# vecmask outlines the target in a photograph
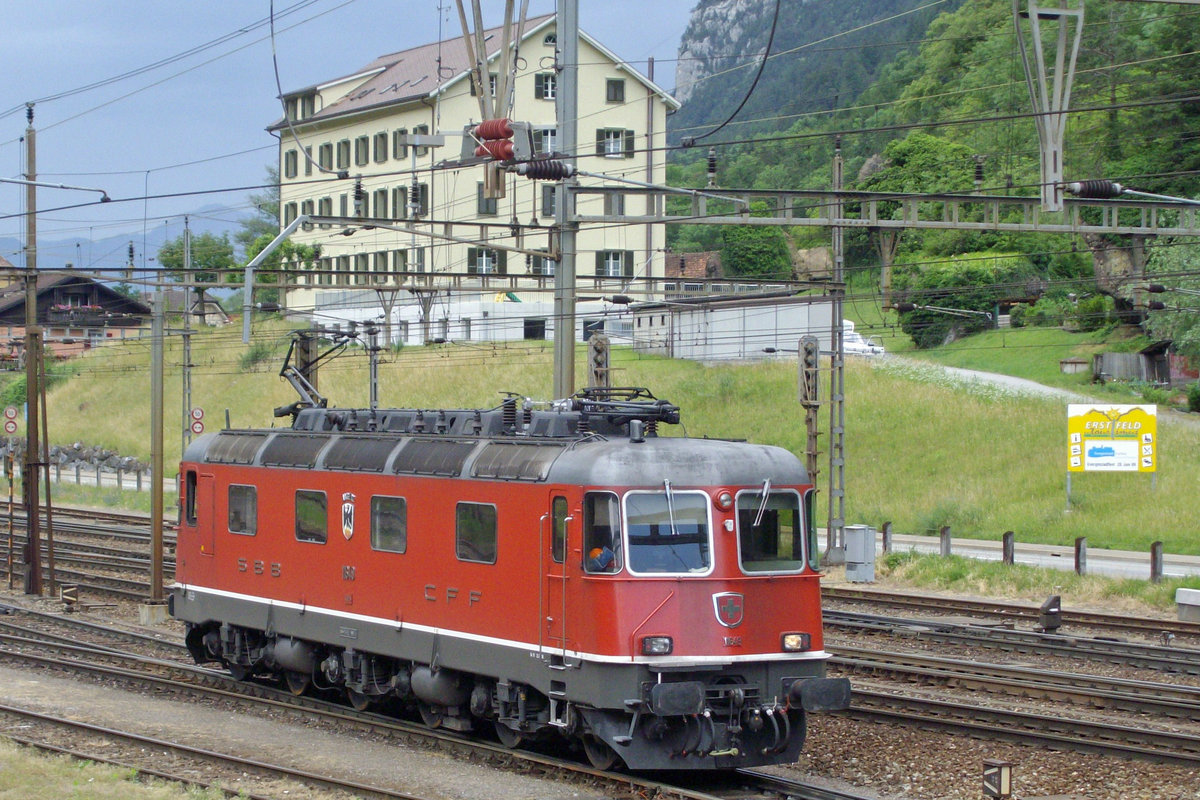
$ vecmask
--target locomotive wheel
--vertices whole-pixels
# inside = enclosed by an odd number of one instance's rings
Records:
[[[435,729],[441,727],[444,716],[444,711],[441,707],[430,704],[423,701],[418,701],[418,710],[424,724],[431,729]]]
[[[311,680],[308,675],[298,672],[288,670],[283,673],[284,681],[288,689],[293,695],[298,696],[303,695],[311,684]]]
[[[494,725],[497,737],[501,744],[505,747],[512,749],[519,747],[523,742],[525,737],[521,732],[515,731],[502,722],[498,720],[494,722]]]
[[[583,748],[588,760],[595,769],[605,771],[612,769],[619,761],[618,755],[607,743],[591,734],[584,734],[581,738]]]
[[[346,692],[349,703],[356,711],[362,712],[367,710],[370,707],[372,700],[365,695],[355,690],[347,688]]]

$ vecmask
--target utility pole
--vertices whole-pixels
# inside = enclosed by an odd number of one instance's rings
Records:
[[[1070,0],[1058,0],[1058,7],[1044,7],[1035,0],[1028,0],[1026,12],[1020,11],[1020,0],[1013,0],[1013,9],[1017,38],[1039,137],[1041,172],[1041,193],[1043,210],[1060,212],[1063,208],[1063,167],[1064,137],[1071,92],[1084,21],[1084,1],[1079,0],[1075,8],[1069,7]],[[1053,45],[1053,69],[1047,69],[1042,21],[1055,23],[1057,27]],[[1026,45],[1026,37],[1021,24],[1022,17],[1028,20],[1032,55]]]
[[[25,594],[40,595],[43,589],[41,572],[39,458],[40,451],[39,430],[39,389],[41,346],[41,332],[37,322],[37,242],[36,219],[37,204],[36,191],[36,147],[33,123],[33,104],[27,104],[27,127],[25,133],[27,171],[26,204],[25,311],[26,403],[26,451],[22,477],[27,519],[27,551],[24,590]]]
[[[150,598],[139,607],[139,621],[143,624],[157,624],[166,618],[166,607],[163,596],[163,481],[164,477],[163,430],[164,415],[163,402],[165,318],[163,290],[158,286],[153,296],[151,371],[151,500],[151,559]]]
[[[579,224],[575,221],[573,191],[579,180],[573,176],[562,179],[557,190],[555,221],[559,243],[559,262],[554,284],[554,340],[553,389],[555,398],[567,398],[575,392],[575,374],[576,231]],[[578,131],[578,79],[579,43],[578,0],[556,0],[556,24],[558,47],[559,86],[556,95],[556,116],[561,149],[566,155],[565,161],[571,166],[576,166]]]
[[[833,270],[830,292],[832,321],[831,331],[830,426],[829,457],[829,510],[828,514],[826,564],[840,564],[845,562],[844,531],[844,500],[845,496],[844,453],[844,373],[843,300],[845,292],[843,229],[835,224],[831,229]],[[834,192],[834,219],[841,219],[843,215],[843,162],[839,136],[836,141],[832,169],[832,188]]]
[[[191,408],[191,356],[190,339],[191,333],[190,324],[193,282],[191,269],[192,265],[191,242],[189,219],[185,215],[184,224],[184,277],[183,326],[182,403],[181,458],[191,440],[190,412]]]

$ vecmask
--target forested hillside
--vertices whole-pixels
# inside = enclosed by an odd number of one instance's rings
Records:
[[[777,21],[775,0],[699,0],[681,42],[676,77],[676,95],[685,105],[667,121],[670,140],[703,134],[724,120],[744,97],[755,76],[775,21],[775,32],[768,60],[755,90],[727,133],[738,138],[785,129],[795,122],[815,113],[824,113],[848,105],[878,77],[881,68],[902,53],[914,50],[928,24],[941,12],[958,7],[964,0],[844,0],[780,0]]]
[[[1037,138],[1009,0],[967,0],[957,8],[937,16],[917,37],[920,46],[900,47],[877,27],[865,28],[856,40],[893,44],[894,59],[877,65],[878,78],[855,96],[841,96],[835,107],[823,114],[797,117],[785,130],[757,135],[754,142],[717,146],[719,185],[765,189],[828,188],[835,134],[841,134],[847,188],[904,192],[971,191],[977,160],[982,166],[982,190],[988,192],[1037,196],[1039,175]],[[1065,140],[1065,179],[1107,178],[1140,190],[1187,197],[1200,196],[1200,9],[1187,5],[1088,0]],[[1010,278],[1038,288],[1038,296],[1085,294],[1094,267],[1087,243],[1065,236],[1002,235],[943,231],[902,235],[897,262],[922,265],[975,253],[1000,253],[1019,262]],[[880,4],[834,3],[801,3],[803,9],[822,12],[811,28],[845,24],[855,11],[875,17]],[[677,249],[722,249],[721,231],[685,225],[670,240]],[[862,233],[848,237],[848,267],[866,273],[878,258]],[[686,185],[704,185],[703,161],[691,161],[699,147],[678,159],[670,180]],[[1194,248],[1160,248],[1150,256],[1151,268],[1160,262],[1187,267]],[[792,233],[791,247],[826,243],[823,232]],[[720,119],[740,100],[740,94],[706,113]],[[702,144],[742,139],[727,128]],[[909,283],[921,281],[919,265],[909,271]],[[759,9],[774,9],[773,0],[758,0]],[[768,106],[783,107],[777,97]]]

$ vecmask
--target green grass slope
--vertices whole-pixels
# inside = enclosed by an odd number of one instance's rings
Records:
[[[950,524],[956,535],[993,539],[1012,529],[1020,540],[1067,544],[1084,535],[1093,547],[1143,550],[1162,539],[1170,553],[1200,553],[1200,544],[1179,521],[1192,518],[1197,467],[1200,462],[1200,426],[1174,412],[1160,411],[1160,468],[1155,489],[1147,476],[1123,473],[1078,475],[1073,482],[1073,511],[1065,511],[1066,401],[1007,394],[992,388],[948,379],[940,369],[902,359],[850,359],[846,371],[846,447],[847,523],[892,523],[898,532],[922,532]],[[805,438],[803,414],[796,400],[795,361],[711,366],[644,356],[620,348],[614,352],[615,383],[644,386],[681,406],[687,435],[740,438],[779,445],[802,454]],[[506,345],[441,345],[387,353],[380,369],[380,404],[384,407],[492,407],[504,390],[541,400],[550,400],[552,352],[548,342]],[[51,442],[83,441],[147,459],[149,452],[149,343],[129,343],[97,349],[79,361],[79,374],[53,389],[48,400]],[[283,323],[255,324],[255,344],[246,347],[233,327],[193,336],[192,406],[204,407],[209,432],[224,426],[226,411],[233,427],[287,425],[272,416],[272,409],[293,402],[296,393],[277,375],[287,341]],[[998,351],[982,336],[961,351],[976,354],[962,364],[1049,380],[1060,356],[1098,345],[1081,338],[1056,341],[1061,332],[1027,334],[1010,330]],[[361,349],[349,351],[320,370],[320,388],[334,407],[364,406],[368,401],[367,358]],[[176,346],[168,349],[165,448],[169,474],[179,455],[182,427],[181,354]],[[818,484],[825,499],[827,455],[823,453]],[[821,411],[821,447],[827,447],[828,411]],[[578,385],[583,385],[584,350],[577,355]],[[1088,390],[1081,379],[1063,377],[1073,389]],[[938,357],[955,362],[953,347]],[[1138,402],[1130,396],[1104,402]]]

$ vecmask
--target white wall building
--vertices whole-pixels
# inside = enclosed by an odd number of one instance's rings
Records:
[[[767,358],[766,348],[795,352],[802,336],[818,337],[822,353],[832,350],[832,306],[826,297],[791,296],[750,298],[734,296],[675,301],[668,303],[642,303],[632,307],[632,336],[635,351],[705,362],[732,360],[758,360]]]
[[[520,291],[525,302],[549,300],[556,265],[546,257],[505,252],[495,245],[549,251],[548,226],[553,223],[556,183],[506,176],[506,198],[484,198],[484,166],[446,167],[460,158],[463,126],[480,121],[462,38],[458,37],[379,57],[352,74],[285,94],[286,117],[269,128],[279,139],[281,223],[286,225],[300,214],[354,217],[414,228],[401,232],[379,228],[320,226],[299,230],[291,237],[296,243],[321,246],[321,258],[305,269],[285,299],[290,310],[321,313],[315,320],[380,318],[386,301],[396,322],[405,322],[420,305],[406,285],[449,291],[451,339],[481,339],[496,332],[492,307],[524,304],[490,302],[498,291]],[[665,116],[679,103],[589,35],[581,32],[579,62],[579,169],[654,183],[665,183]],[[582,229],[577,236],[577,274],[580,294],[614,294],[663,276],[664,226],[614,224]],[[554,16],[531,19],[520,43],[512,119],[531,123],[537,153],[554,154],[558,143],[555,103],[558,81]],[[582,196],[578,202],[579,214],[625,214],[620,196]],[[405,137],[414,134],[445,134],[445,147],[409,147]],[[502,28],[485,31],[494,82]],[[646,200],[629,198],[630,214],[643,214]],[[604,185],[606,181],[584,178],[584,184]]]

